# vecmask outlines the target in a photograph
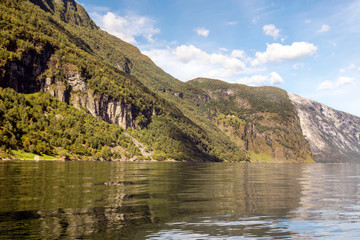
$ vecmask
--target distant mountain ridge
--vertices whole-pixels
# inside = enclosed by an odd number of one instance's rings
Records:
[[[237,84],[230,84],[219,80],[199,78],[184,83],[166,73],[135,47],[101,30],[90,18],[84,9],[75,0],[8,0],[0,2],[0,10],[3,14],[0,20],[0,88],[14,88],[17,92],[17,97],[9,102],[9,90],[0,91],[4,104],[0,106],[0,111],[4,113],[0,120],[0,136],[5,136],[1,140],[0,156],[11,157],[14,151],[37,154],[42,154],[41,146],[29,148],[28,141],[35,146],[39,140],[53,156],[57,156],[65,151],[70,157],[77,158],[114,160],[119,159],[130,159],[194,161],[242,161],[265,162],[301,162],[328,161],[320,157],[327,154],[327,149],[322,149],[323,154],[318,154],[311,139],[307,138],[303,124],[300,105],[282,89],[271,87],[253,87]],[[114,143],[104,141],[97,143],[95,138],[81,138],[81,129],[78,122],[71,133],[63,135],[64,141],[51,141],[60,137],[48,127],[50,122],[61,118],[61,113],[77,110],[54,109],[47,107],[41,110],[33,106],[28,110],[22,102],[21,108],[32,114],[38,110],[43,124],[35,124],[33,128],[28,129],[23,125],[18,126],[12,114],[17,107],[17,99],[27,99],[26,94],[33,94],[31,103],[46,99],[46,106],[65,106],[51,103],[57,99],[77,109],[88,120],[91,114],[95,121],[106,122],[101,128],[112,129],[105,124],[115,124],[121,127],[125,132],[118,131]],[[358,124],[348,131],[342,128],[344,140],[339,157],[345,162],[348,155],[354,163],[360,155],[355,141],[359,144]],[[325,120],[321,122],[310,121],[312,131],[323,128]],[[346,122],[350,116],[344,115],[342,122]],[[37,127],[41,134],[34,132]],[[330,126],[335,119],[330,118]],[[355,147],[345,147],[353,143]],[[351,121],[358,122],[355,116]],[[38,95],[38,91],[47,93]]]
[[[211,122],[219,128],[235,142],[238,147],[245,149],[253,161],[264,162],[313,162],[308,143],[304,138],[301,131],[300,122],[293,105],[287,95],[286,91],[273,87],[251,87],[240,84],[231,84],[219,80],[202,78],[198,78],[187,82],[190,84],[204,91],[210,96],[210,100],[204,103],[199,105],[199,110],[210,119]]]

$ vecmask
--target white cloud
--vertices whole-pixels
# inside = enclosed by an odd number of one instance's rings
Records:
[[[141,16],[119,16],[111,12],[107,12],[105,15],[101,15],[94,13],[92,14],[96,15],[95,18],[97,18],[101,24],[99,24],[101,28],[125,41],[133,44],[137,43],[136,38],[141,37],[146,38],[148,42],[153,42],[153,35],[160,33],[160,30],[154,27],[153,22],[150,18],[145,17]]]
[[[337,89],[346,85],[348,85],[354,82],[355,79],[354,78],[341,76],[337,80],[333,81],[325,81],[319,84],[318,88],[316,89],[321,90]]]
[[[320,33],[328,32],[331,28],[330,26],[325,24],[326,25],[322,25],[320,29],[317,31]]]
[[[242,50],[236,50],[236,49],[231,52],[231,57],[236,58],[245,58],[246,56],[244,51]]]
[[[274,40],[277,40],[279,38],[280,34],[280,29],[277,29],[275,25],[271,24],[267,24],[269,25],[265,25],[263,26],[263,30],[265,34],[265,35],[273,37]]]
[[[265,52],[256,52],[255,57],[252,62],[252,66],[256,66],[264,64],[268,62],[273,63],[278,63],[282,62],[286,60],[294,60],[303,58],[314,54],[317,50],[317,46],[311,43],[305,42],[295,42],[290,45],[284,45],[277,43],[267,44],[267,48]]]
[[[275,85],[283,82],[283,78],[276,72],[271,72],[267,74],[258,74],[258,72],[266,70],[262,68],[247,66],[254,60],[248,57],[243,50],[236,49],[214,53],[210,53],[190,44],[191,45],[180,45],[176,47],[168,47],[165,49],[154,49],[147,51],[143,51],[144,54],[150,57],[153,61],[167,72],[179,79],[185,81],[198,77],[207,77],[220,79],[231,82],[237,82],[252,85]],[[249,74],[252,73],[252,76],[244,77],[244,74]],[[281,58],[282,59],[287,59],[286,55]],[[268,61],[276,61],[270,58]],[[292,56],[287,58],[292,58]]]
[[[353,63],[348,66],[348,67],[340,69],[339,72],[342,73],[343,73],[347,71],[355,70],[357,70],[355,69],[360,70],[360,66],[359,68],[354,64]]]
[[[323,90],[330,89],[334,88],[334,83],[330,81],[324,81],[320,83],[317,89],[319,90]]]
[[[230,21],[226,24],[233,26],[233,25],[237,25],[239,23],[236,21]]]
[[[184,63],[188,63],[188,62],[200,59],[204,59],[207,58],[207,53],[199,49],[192,45],[181,45],[175,49],[175,55],[180,61]]]
[[[267,84],[274,85],[282,83],[283,81],[282,77],[277,73],[276,72],[272,72],[269,76],[256,74],[249,77],[245,77],[241,78],[236,82],[240,83],[245,84],[253,86],[265,85]]]
[[[206,38],[207,38],[210,32],[208,29],[204,28],[198,28],[193,30],[198,34],[196,35],[202,36]]]
[[[341,87],[345,85],[351,84],[355,79],[350,77],[339,77],[337,80],[335,85],[337,86],[335,87]]]
[[[225,80],[230,80],[247,70],[245,62],[236,57],[232,56],[233,51],[230,53],[209,53],[198,48],[193,45],[180,45],[175,48],[159,49],[153,49],[142,53],[148,56],[158,65],[168,72],[181,80],[186,81],[198,77],[202,77],[219,78]]]
[[[270,84],[274,85],[275,84],[279,84],[283,82],[283,80],[281,76],[277,73],[276,72],[272,72],[271,74],[270,72],[270,80],[269,78]]]
[[[268,76],[260,75],[254,75],[250,77],[245,77],[238,80],[237,82],[240,83],[254,86],[259,85],[264,85],[269,78]]]
[[[220,51],[224,52],[228,52],[228,49],[226,48],[219,48]]]

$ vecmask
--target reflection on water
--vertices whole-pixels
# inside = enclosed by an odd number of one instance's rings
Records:
[[[75,239],[79,238],[96,239],[259,239],[281,238],[302,239],[324,238],[322,239],[355,238],[360,237],[358,226],[360,222],[360,201],[359,197],[360,177],[360,165],[336,164],[325,165],[321,164],[237,164],[215,163],[194,164],[182,163],[124,163],[102,162],[0,162],[0,239],[32,238],[37,239]]]

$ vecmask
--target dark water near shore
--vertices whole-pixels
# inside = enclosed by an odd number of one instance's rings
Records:
[[[342,164],[250,164],[214,163],[200,164],[178,163],[125,163],[103,162],[0,162],[0,239],[347,239],[360,239],[360,165]]]

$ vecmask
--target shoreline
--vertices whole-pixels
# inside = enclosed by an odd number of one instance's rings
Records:
[[[89,159],[72,159],[64,160],[60,158],[58,159],[28,159],[10,158],[2,158],[4,159],[0,159],[0,163],[2,161],[33,161],[37,162],[44,161],[51,161],[70,162],[189,162],[185,160],[179,161],[169,159],[167,160],[157,160],[151,159],[153,160],[137,159],[119,159],[109,160]]]
[[[341,163],[321,163],[313,162],[315,163],[297,162],[275,162],[277,163],[271,162],[237,162],[233,161],[219,162],[192,162],[184,160],[180,161],[172,160],[173,159],[163,160],[157,160],[151,159],[153,160],[137,159],[126,159],[104,160],[92,159],[88,160],[82,159],[74,159],[64,160],[60,158],[58,159],[41,159],[37,160],[33,159],[27,159],[11,158],[13,159],[6,158],[2,158],[4,159],[0,159],[0,162],[4,161],[5,162],[13,162],[17,161],[22,162],[31,162],[29,161],[38,162],[150,162],[148,163],[153,162],[153,163],[158,162],[179,163],[226,163],[257,164],[358,164],[356,163],[351,163],[347,162]]]

